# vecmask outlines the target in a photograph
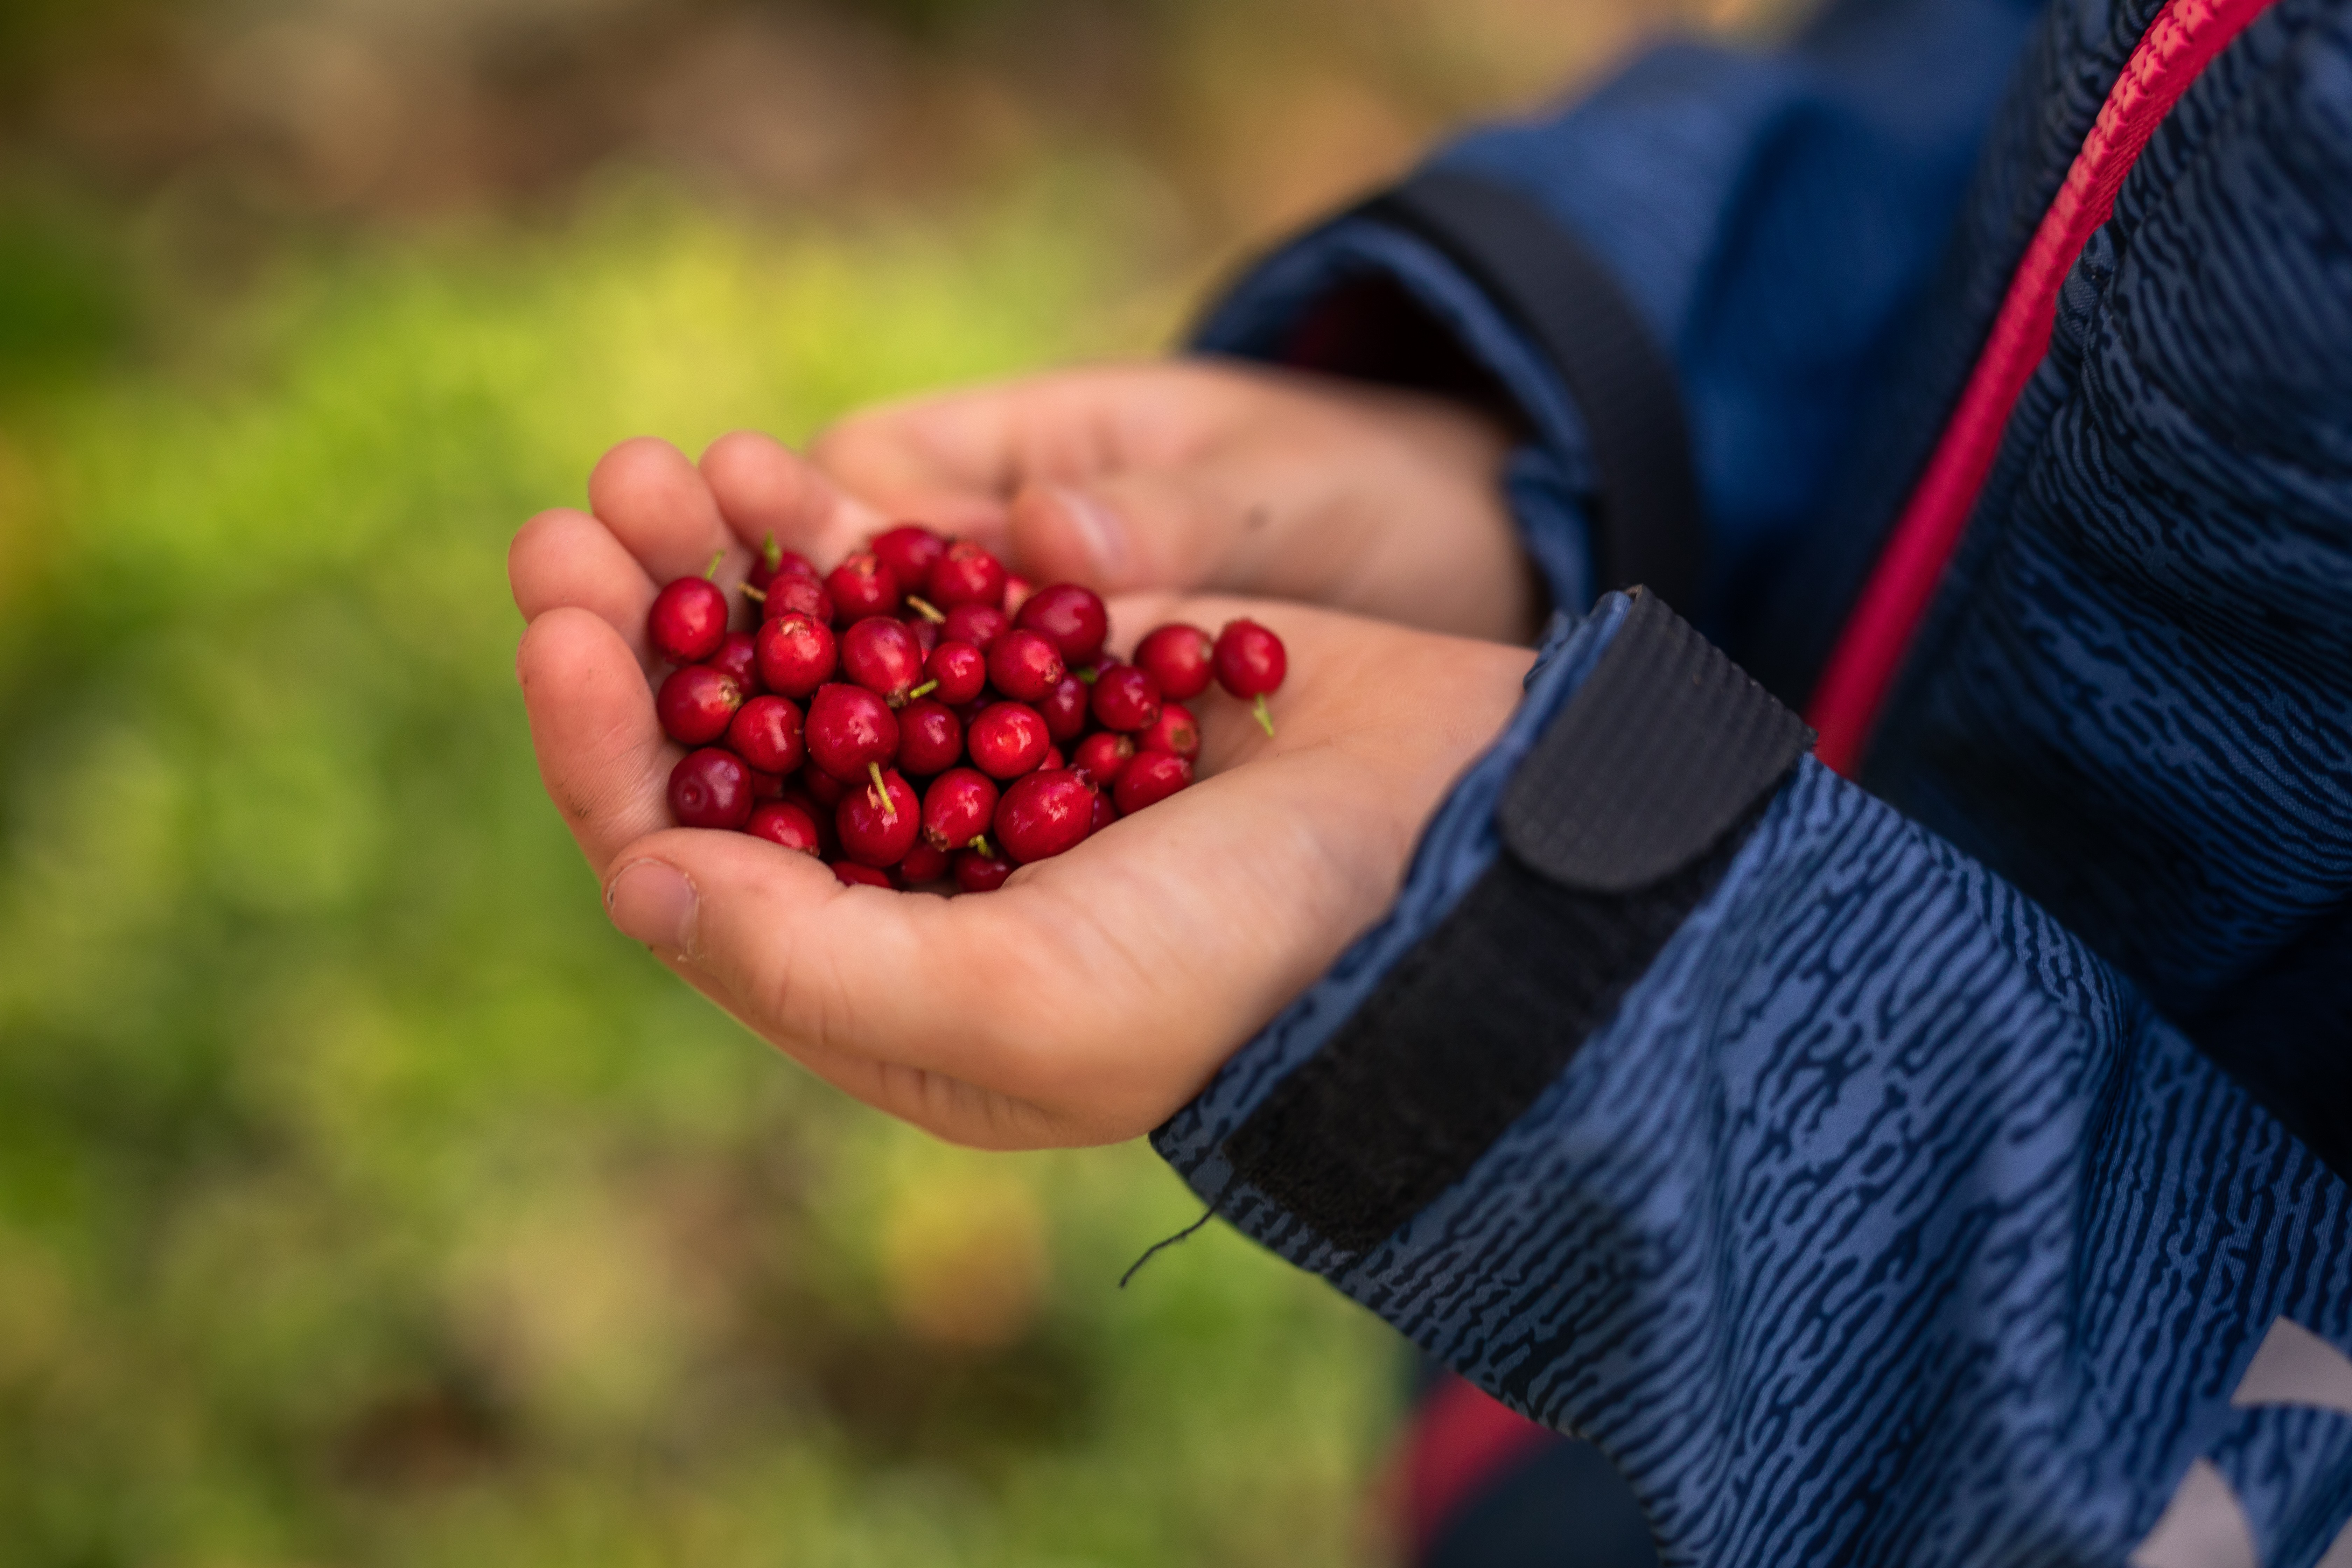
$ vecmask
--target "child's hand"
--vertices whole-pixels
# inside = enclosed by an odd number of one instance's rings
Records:
[[[819,541],[810,552],[834,558],[886,522],[909,518],[1004,549],[1034,580],[1083,582],[1106,593],[1157,588],[1214,590],[1297,599],[1457,634],[1511,640],[1533,636],[1539,590],[1518,544],[1498,482],[1508,437],[1492,419],[1451,401],[1357,383],[1225,362],[1184,361],[1068,370],[1012,384],[882,407],[856,416],[819,439],[811,454],[823,479],[772,440],[730,436],[708,453],[703,467],[730,522],[752,543],[772,527],[781,539]]]
[[[518,601],[531,621],[518,658],[544,781],[601,879],[614,922],[756,1031],[856,1097],[953,1140],[994,1147],[1103,1142],[1144,1132],[1195,1092],[1232,1050],[1309,983],[1390,903],[1420,827],[1455,774],[1501,728],[1516,703],[1529,653],[1296,606],[1155,595],[1112,602],[1115,647],[1169,617],[1215,627],[1244,612],[1276,629],[1289,646],[1290,678],[1273,703],[1279,736],[1268,741],[1238,703],[1204,699],[1202,782],[987,894],[952,900],[844,887],[816,860],[743,835],[667,828],[663,787],[677,752],[660,735],[640,656],[644,615],[660,579],[706,560],[716,513],[690,468],[674,455],[664,482],[600,489],[614,526],[576,511],[543,514],[517,538],[512,563]]]

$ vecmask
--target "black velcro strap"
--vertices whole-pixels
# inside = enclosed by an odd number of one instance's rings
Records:
[[[1526,198],[1481,178],[1429,169],[1360,205],[1356,214],[1409,232],[1438,249],[1534,339],[1574,397],[1587,426],[1599,484],[1593,549],[1602,591],[1648,584],[1676,603],[1692,603],[1698,586],[1704,542],[1699,495],[1688,428],[1673,363],[1612,274],[1580,241]]]
[[[1407,954],[1317,1055],[1277,1086],[1221,1147],[1235,1175],[1339,1247],[1359,1253],[1376,1245],[1454,1185],[1553,1080],[1718,881],[1811,739],[1804,726],[1651,595],[1642,594],[1599,664],[1516,775],[1500,809],[1506,850],[1435,931]]]

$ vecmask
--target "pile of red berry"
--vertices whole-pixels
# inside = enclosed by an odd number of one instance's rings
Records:
[[[1160,802],[1191,784],[1202,738],[1187,701],[1215,682],[1247,701],[1271,734],[1265,697],[1282,684],[1287,662],[1280,639],[1251,620],[1234,620],[1214,639],[1192,625],[1164,625],[1142,638],[1129,664],[1107,659],[1108,611],[1095,592],[1066,583],[1031,590],[984,547],[902,523],[824,574],[771,538],[741,591],[758,612],[756,632],[730,630],[734,606],[709,575],[674,580],[656,597],[647,626],[652,647],[676,668],[660,685],[656,704],[664,732],[690,750],[669,777],[668,802],[682,826],[740,829],[823,858],[845,882],[993,890],[1022,865],[1063,853],[1119,817]]]

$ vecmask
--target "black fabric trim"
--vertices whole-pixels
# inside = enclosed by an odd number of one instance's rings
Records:
[[[1543,1091],[1716,886],[1810,741],[1803,725],[1706,644],[1653,595],[1643,595],[1581,689],[1547,731],[1505,794],[1504,852],[1433,933],[1410,952],[1315,1057],[1281,1082],[1221,1146],[1234,1174],[1348,1251],[1370,1249],[1451,1187]],[[1657,869],[1649,881],[1627,881],[1629,867]]]
[[[1700,501],[1689,431],[1674,364],[1617,280],[1581,242],[1529,200],[1499,185],[1450,170],[1426,170],[1359,205],[1354,213],[1412,234],[1440,251],[1534,340],[1566,384],[1586,422],[1599,483],[1592,552],[1601,590],[1648,584],[1675,602],[1693,603],[1699,584],[1704,545]]]

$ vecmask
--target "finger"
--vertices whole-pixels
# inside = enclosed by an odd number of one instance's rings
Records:
[[[555,509],[539,514],[524,525],[509,546],[509,579],[516,602],[527,623],[557,607],[577,607],[597,615],[621,634],[644,666],[649,658],[644,629],[657,587],[642,565],[598,519],[572,509]]]
[[[814,465],[772,437],[756,432],[738,431],[720,437],[704,454],[699,467],[733,539],[755,552],[772,536],[781,546],[802,552],[824,569],[860,546],[877,530],[887,525],[881,513],[848,495]]]
[[[866,410],[821,433],[810,447],[811,459],[845,489],[891,516],[920,521],[936,529],[997,547],[1003,540],[1006,503],[1018,485],[1022,468],[1013,437],[1024,395],[1019,384],[900,402]]]
[[[1262,506],[1254,513],[1216,470],[1198,468],[1182,471],[1147,470],[1106,474],[1077,481],[1031,483],[1016,493],[1009,511],[1009,547],[1015,559],[1040,582],[1077,581],[1108,595],[1155,587],[1184,589],[1225,584],[1235,536],[1267,515]]]
[[[679,753],[661,734],[644,670],[623,636],[595,612],[561,605],[538,616],[526,630],[516,661],[543,784],[592,866],[602,878],[617,850],[667,825],[666,780]]]
[[[658,584],[709,570],[714,556],[731,551],[737,555],[736,575],[748,567],[750,551],[737,545],[700,471],[672,445],[653,437],[640,437],[617,445],[600,460],[589,479],[592,510]]]

